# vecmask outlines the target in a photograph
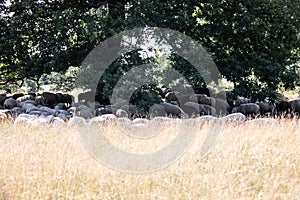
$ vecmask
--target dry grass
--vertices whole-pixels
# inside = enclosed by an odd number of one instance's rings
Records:
[[[1,123],[0,144],[0,199],[300,199],[300,125],[297,121],[281,120],[279,125],[244,125],[228,124],[224,129],[223,135],[210,155],[199,161],[200,149],[205,131],[205,127],[198,131],[198,135],[193,144],[185,155],[171,166],[156,172],[141,174],[124,173],[107,168],[100,164],[89,155],[82,146],[79,135],[74,127],[56,128],[42,127],[38,128],[26,126],[14,128],[9,124]],[[168,141],[165,137],[161,137],[161,141],[154,138],[153,146],[165,145]],[[127,150],[137,151],[136,146],[152,151],[151,146],[140,142],[133,148]],[[120,134],[111,127],[112,142],[116,143],[116,135]],[[122,139],[120,147],[128,146],[129,140]]]

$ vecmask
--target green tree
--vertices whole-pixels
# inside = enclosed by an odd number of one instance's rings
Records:
[[[284,1],[278,0],[270,1],[260,0],[250,1],[246,0],[240,1],[218,1],[212,0],[205,3],[198,3],[197,15],[201,21],[198,25],[198,37],[209,50],[212,54],[217,65],[222,75],[228,80],[233,82],[237,91],[245,95],[263,99],[267,93],[268,95],[279,88],[290,89],[294,89],[299,82],[299,74],[297,74],[297,63],[300,59],[299,46],[300,48],[300,3],[295,1]]]
[[[256,0],[224,1],[210,0],[206,1],[186,0],[168,0],[164,1],[152,0],[114,0],[98,1],[94,0],[66,1],[40,1],[29,0],[25,1],[0,1],[0,86],[12,82],[21,84],[25,78],[38,81],[41,76],[53,72],[63,73],[71,66],[79,66],[88,53],[102,41],[122,31],[138,27],[159,27],[173,29],[181,32],[200,42],[212,55],[223,77],[233,82],[237,91],[247,97],[261,98],[280,88],[293,89],[299,82],[299,75],[297,74],[299,58],[300,3],[296,1],[268,0]],[[189,64],[184,59],[172,54],[169,59],[172,66],[183,74],[193,85],[204,85],[200,75],[192,71]],[[108,82],[112,83],[122,74],[112,75]]]
[[[37,83],[39,79],[43,74],[49,74],[52,72],[64,72],[71,66],[79,66],[81,62],[87,54],[97,43],[101,41],[100,22],[102,18],[97,16],[96,10],[92,8],[99,5],[87,6],[86,2],[77,2],[71,5],[71,2],[51,1],[10,1],[10,4],[3,0],[0,4],[1,13],[0,42],[0,56],[1,60],[0,71],[0,85],[4,85],[10,82],[18,83],[21,85],[25,78],[35,80]]]

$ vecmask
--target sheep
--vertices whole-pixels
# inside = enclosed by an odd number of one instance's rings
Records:
[[[33,96],[34,98],[38,95],[34,92],[29,92],[26,94]]]
[[[112,105],[109,105],[104,108],[110,109],[112,113],[110,114],[116,114],[116,112],[119,108],[116,107]],[[111,113],[106,113],[109,114]],[[122,107],[122,106],[121,105],[121,107]]]
[[[101,105],[97,102],[93,101],[95,102],[89,102],[91,101],[85,103],[85,104],[88,108],[92,109],[96,109],[96,107],[101,107]]]
[[[204,104],[200,104],[193,102],[186,102],[182,107],[183,111],[190,115],[190,116],[194,114],[197,115],[208,115],[208,110],[202,105]]]
[[[34,99],[36,98],[31,95],[28,94],[21,97],[18,97],[16,100],[19,102],[23,102],[27,100],[36,100]]]
[[[86,91],[88,92],[80,93],[78,96],[78,102],[82,103],[93,102],[95,101],[95,92],[91,91]]]
[[[185,116],[185,114],[181,108],[180,107],[169,103],[164,102],[159,104],[164,108],[165,112],[166,110],[167,115],[171,115],[173,117],[178,117],[180,118]]]
[[[74,103],[74,96],[67,94],[62,94],[61,101],[61,103],[65,103],[69,108],[72,104],[73,101]]]
[[[267,114],[268,113],[273,114],[274,108],[274,104],[273,104],[270,102],[258,102],[257,104],[260,108],[260,114],[263,115]]]
[[[214,101],[213,98],[211,98],[204,94],[194,94],[190,96],[190,101],[193,102],[199,102],[197,103],[202,104],[211,105],[215,103],[211,101]]]
[[[49,113],[38,110],[35,110],[30,112],[27,114],[38,116],[44,115],[48,115]]]
[[[211,105],[216,109],[216,114],[219,115],[225,115],[231,112],[231,108],[227,101],[226,101],[222,99],[216,98],[215,100],[215,104]]]
[[[3,106],[5,100],[8,98],[6,94],[0,94],[0,106]]]
[[[35,104],[38,105],[44,105],[45,104],[45,100],[43,96],[39,95],[35,97]]]
[[[135,114],[139,111],[137,107],[138,106],[133,105],[129,105],[128,107],[128,111],[133,114]]]
[[[65,104],[66,103],[59,103],[55,105],[54,108],[56,110],[67,110],[67,108]]]
[[[12,98],[9,98],[5,100],[4,103],[4,108],[7,109],[11,109],[15,107],[18,107],[18,104],[16,100]]]
[[[13,118],[14,118],[21,114],[27,112],[25,110],[19,107],[15,107],[9,111],[11,112]]]
[[[186,109],[187,111],[189,107],[194,108],[196,111],[196,115],[200,114],[201,115],[216,115],[216,109],[211,106],[204,104],[200,104],[193,102],[188,102],[184,104],[183,108],[184,112]]]
[[[33,106],[33,105],[28,107],[25,112],[28,113],[32,112],[32,111],[38,111],[39,109],[36,106]],[[31,105],[31,104],[30,104]]]
[[[167,115],[167,113],[163,106],[159,104],[155,104],[151,106],[149,110],[149,115],[151,119],[157,117],[166,117]]]
[[[100,116],[104,114],[113,114],[112,110],[109,108],[97,108],[96,111],[96,116]]]
[[[233,105],[237,107],[243,104],[251,103],[251,100],[247,98],[239,96],[238,95],[236,100],[234,100]]]
[[[42,115],[41,116],[31,121],[29,121],[32,126],[42,126],[49,125],[53,117],[46,117]]]
[[[106,120],[104,121],[116,121],[117,119],[117,117],[113,114],[103,114],[105,115],[100,116]]]
[[[29,114],[27,114],[23,113],[25,114],[21,114],[17,117],[24,117],[28,119],[36,119],[37,117],[37,116]]]
[[[244,114],[240,113],[234,113],[227,115],[221,118],[222,121],[227,122],[242,122],[246,120],[246,116]]]
[[[25,95],[22,93],[16,93],[11,96],[11,97],[16,100],[18,99],[16,98],[22,97]]]
[[[300,113],[300,99],[293,99],[295,100],[290,100],[288,103],[288,105],[291,110],[291,114],[295,115],[293,114],[295,114],[299,115]]]
[[[142,114],[138,111],[140,111],[136,105],[129,104],[131,105],[123,105],[121,108],[121,109],[126,111],[127,113],[128,111],[128,115],[133,118],[133,116],[137,116],[138,118],[139,114]]]
[[[85,110],[78,110],[80,111],[76,112],[76,116],[79,116],[85,118],[85,119],[89,119],[94,117],[93,112],[89,109]]]
[[[131,119],[140,118],[145,118],[149,119],[150,116],[145,112],[143,108],[139,109],[141,108],[137,108],[137,109],[136,113],[130,113],[130,117]]]
[[[23,103],[22,106],[20,105],[22,109],[26,111],[28,109],[32,107],[37,108],[35,105],[28,103]]]
[[[71,107],[67,109],[67,112],[71,114],[75,114],[77,109],[76,107]]]
[[[108,97],[101,93],[99,93],[95,95],[95,101],[101,105],[110,105],[110,101],[109,97]]]
[[[58,117],[54,117],[51,121],[52,126],[61,126],[65,125],[65,121],[62,119]]]
[[[56,117],[59,118],[64,121],[67,121],[73,116],[68,113],[58,113]]]
[[[88,106],[84,105],[79,105],[76,109],[76,111],[89,110],[90,108]]]
[[[202,115],[205,113],[200,113],[198,109],[193,107],[193,106],[186,105],[182,105],[181,107],[184,112],[191,118],[193,117],[197,117],[197,115]],[[197,107],[199,107],[198,105]]]
[[[62,114],[66,115],[71,114],[69,111],[65,110],[57,110],[57,114]]]
[[[216,116],[216,109],[213,107],[209,105],[203,104],[202,105],[206,110],[209,116],[210,115]]]
[[[79,105],[76,110],[76,115],[82,117],[86,119],[90,119],[90,118],[94,117],[94,111],[95,110],[91,109],[85,105]]]
[[[179,106],[179,103],[176,101],[169,101],[171,102],[167,102],[169,103],[176,106]]]
[[[232,98],[233,96],[233,91],[231,90],[221,90],[213,96],[214,98],[219,99],[226,100],[226,102],[230,105],[228,106],[233,106],[234,102],[234,99]]]
[[[44,92],[40,95],[44,98],[43,104],[41,104],[50,107],[48,108],[53,108],[56,103],[58,103],[57,95],[53,93],[48,92]]]
[[[31,104],[37,106],[36,102],[34,101],[36,100],[26,100],[23,102],[21,103],[26,103]]]
[[[177,97],[178,93],[176,92],[168,92],[168,94],[167,92],[165,96],[166,102],[176,101],[177,103],[178,99]]]
[[[54,109],[50,108],[46,106],[41,106],[37,108],[39,109],[37,110],[44,112],[46,112],[50,114],[54,115],[58,112]]]
[[[285,100],[280,100],[277,102],[275,102],[275,106],[273,110],[273,113],[278,116],[283,115],[284,115],[285,118],[288,114],[289,110],[289,102]]]
[[[119,117],[128,117],[128,114],[125,110],[119,109],[116,111],[116,116]]]
[[[112,114],[105,114],[103,115],[91,118],[91,119],[88,124],[88,125],[92,127],[96,125],[102,125],[113,124],[117,124],[117,122],[119,122],[116,116]],[[122,118],[121,118],[119,119],[124,119]]]
[[[259,115],[260,113],[260,109],[258,105],[254,103],[244,103],[246,104],[242,104],[238,107],[234,107],[232,111],[232,113],[236,113],[239,112],[247,116],[247,115],[256,114],[254,115]]]
[[[28,114],[20,114],[19,116],[15,118],[14,123],[13,127],[14,126],[23,125],[28,125],[32,124],[32,121],[38,118],[37,116]]]
[[[24,124],[28,125],[29,123],[29,121],[30,119],[26,117],[20,116],[18,116],[14,121],[13,127],[14,126],[15,127],[19,125],[26,125]]]

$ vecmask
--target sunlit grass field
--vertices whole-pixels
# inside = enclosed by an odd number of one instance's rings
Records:
[[[13,127],[11,123],[0,123],[0,199],[300,199],[300,124],[295,120],[282,119],[278,124],[273,125],[263,124],[244,124],[228,123],[223,127],[222,136],[214,149],[207,157],[200,159],[201,148],[208,126],[197,129],[197,136],[188,151],[178,160],[170,166],[155,172],[141,174],[120,172],[104,166],[94,159],[90,155],[84,148],[77,129],[73,126],[42,127],[24,126]],[[128,151],[153,151],[158,150],[160,146],[166,146],[172,139],[176,127],[168,127],[158,135],[148,140],[138,141],[134,144],[134,140],[125,138],[115,126],[104,127],[108,132],[107,137],[111,139],[112,143]]]

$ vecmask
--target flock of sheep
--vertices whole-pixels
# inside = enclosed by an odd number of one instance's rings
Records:
[[[19,93],[15,94],[0,94],[0,121],[12,120],[14,125],[26,123],[35,125],[46,124],[72,124],[80,122],[96,122],[115,121],[119,119],[127,119],[127,123],[138,126],[147,124],[151,121],[172,119],[177,118],[194,118],[208,120],[212,120],[223,119],[223,121],[245,121],[247,116],[271,116],[282,115],[284,116],[298,114],[300,111],[300,99],[289,100],[279,93],[277,102],[273,103],[267,100],[260,102],[251,102],[251,100],[237,95],[234,99],[230,90],[224,90],[217,92],[212,88],[203,88],[195,89],[195,94],[189,95],[180,93],[166,88],[157,91],[157,96],[161,98],[161,102],[152,106],[149,111],[145,112],[144,110],[139,108],[132,101],[130,104],[124,100],[119,100],[111,106],[108,102],[98,101],[94,94],[90,92],[86,92],[78,95],[78,102],[74,103],[74,97],[68,94],[45,92],[41,94],[30,93],[26,94]],[[275,119],[268,118],[268,120],[261,118],[260,121],[274,121]]]

